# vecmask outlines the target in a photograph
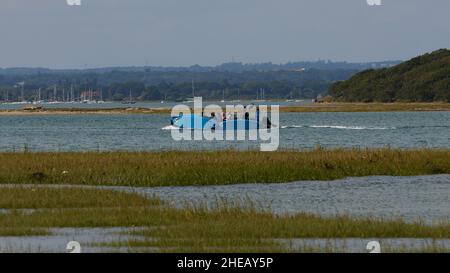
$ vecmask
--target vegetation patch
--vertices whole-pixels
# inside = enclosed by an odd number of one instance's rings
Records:
[[[5,209],[45,209],[74,208],[95,208],[104,207],[108,208],[143,207],[147,206],[160,205],[159,199],[149,199],[134,193],[128,193],[111,190],[107,190],[83,188],[57,188],[26,186],[3,186],[0,190],[0,208]]]
[[[397,101],[420,102],[430,102],[435,101],[450,102],[450,93],[449,89],[450,81],[450,50],[446,49],[442,49],[431,53],[422,55],[390,68],[366,70],[355,75],[347,81],[338,82],[331,86],[329,92],[337,101],[358,102],[392,102]]]
[[[242,183],[274,183],[307,180],[331,180],[349,177],[380,175],[403,176],[438,174],[450,174],[450,149],[420,149],[412,150],[382,149],[340,149],[328,150],[320,148],[312,150],[300,151],[283,151],[268,153],[255,151],[185,152],[176,151],[166,152],[100,152],[78,153],[0,153],[0,184],[60,184],[130,186],[175,186],[198,185],[220,185]]]
[[[49,235],[49,229],[54,228],[127,227],[131,228],[140,227],[130,232],[134,239],[123,242],[112,242],[101,245],[114,247],[125,246],[132,252],[148,251],[169,252],[276,252],[291,251],[289,244],[281,243],[280,239],[284,241],[299,238],[431,238],[437,239],[450,238],[450,224],[444,223],[430,226],[422,223],[407,223],[401,220],[357,219],[344,216],[328,218],[303,213],[276,215],[267,210],[261,209],[250,201],[241,202],[218,201],[214,207],[186,205],[182,208],[175,208],[167,205],[155,198],[140,197],[132,193],[124,193],[107,190],[52,188],[38,188],[18,187],[12,188],[0,187],[1,207],[7,210],[0,214],[0,236],[16,236]],[[19,208],[36,208],[32,210],[25,211]],[[3,200],[4,196],[9,196],[9,200]],[[85,198],[75,198],[82,194]],[[47,200],[39,200],[38,195]]]
[[[331,103],[323,103],[311,105],[303,106],[292,106],[280,107],[280,112],[406,112],[445,111],[450,111],[450,103],[439,102],[421,103],[412,103],[414,102],[404,103],[399,102],[391,103],[360,103],[338,102]]]

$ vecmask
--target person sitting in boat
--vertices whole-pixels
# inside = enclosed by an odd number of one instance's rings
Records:
[[[249,111],[248,113],[247,108],[248,107],[244,106],[244,120],[249,120]]]
[[[263,124],[267,125],[266,126],[266,128],[270,129],[272,125],[272,124],[270,120],[266,115],[263,119]]]
[[[174,125],[174,120],[177,119],[181,118],[183,115],[183,113],[181,112],[177,115],[179,116],[175,116],[171,117],[171,121],[170,119],[171,123],[171,125]]]

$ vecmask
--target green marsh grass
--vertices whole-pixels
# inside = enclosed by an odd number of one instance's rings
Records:
[[[237,202],[218,201],[216,206],[188,205],[182,208],[174,208],[154,198],[147,198],[131,193],[122,193],[103,189],[99,190],[83,188],[57,188],[37,187],[35,192],[32,187],[14,187],[2,186],[0,190],[0,196],[9,196],[3,202],[1,208],[6,210],[0,214],[0,236],[48,235],[50,228],[66,228],[113,227],[138,228],[128,232],[138,238],[124,242],[112,242],[104,245],[128,247],[131,252],[146,250],[165,252],[281,252],[292,250],[287,246],[276,239],[311,238],[430,238],[438,239],[450,238],[450,223],[443,223],[430,226],[422,223],[407,223],[401,220],[358,219],[342,216],[329,218],[300,213],[293,215],[276,215],[266,210],[258,208],[257,204],[244,204]],[[48,200],[40,200],[39,195]],[[84,198],[76,198],[72,196],[81,196]],[[34,208],[28,211],[23,208]]]
[[[262,252],[271,252],[296,251],[274,239],[314,238],[329,239],[362,238],[450,238],[450,224],[428,226],[421,223],[407,223],[401,220],[358,219],[342,216],[330,218],[317,216],[301,213],[293,215],[276,215],[256,209],[225,207],[221,206],[215,209],[197,208],[187,208],[183,209],[184,217],[176,219],[172,224],[134,232],[134,234],[141,235],[148,239],[142,240],[132,240],[126,244],[130,247],[150,247],[164,250],[182,252],[201,252],[244,251],[248,246],[250,252],[258,248]]]
[[[44,236],[51,235],[51,233],[48,229],[42,228],[38,228],[18,227],[0,227],[0,236],[12,236],[16,237],[23,236]]]
[[[116,210],[130,210],[129,208],[136,208],[135,212],[143,209],[161,206],[161,200],[154,198],[146,198],[140,195],[133,193],[128,193],[110,190],[106,190],[82,188],[56,188],[28,186],[12,186],[8,185],[0,187],[0,209],[3,211],[0,214],[0,236],[40,236],[51,235],[49,228],[55,227],[98,226],[105,222],[104,218],[108,215]],[[115,226],[120,226],[127,221],[125,218],[120,218],[123,220]],[[102,214],[105,215],[99,219],[95,218]],[[106,223],[111,226],[111,220]],[[127,217],[133,217],[132,213]],[[125,213],[120,215],[125,217]],[[94,214],[90,213],[95,210]]]
[[[283,151],[268,153],[252,151],[179,152],[181,151],[159,152],[99,152],[77,153],[0,153],[0,184],[71,184],[94,185],[129,186],[174,186],[197,185],[218,185],[242,183],[271,183],[307,180],[331,180],[354,176],[388,175],[397,176],[425,175],[450,173],[450,149],[428,149],[402,150],[385,148],[379,149],[338,149],[328,150],[319,147],[313,150],[297,151]]]
[[[57,208],[87,208],[110,207],[140,207],[156,205],[160,205],[159,199],[149,199],[135,193],[127,193],[118,191],[87,188],[58,188],[27,186],[3,186],[0,190],[0,208],[5,209],[34,209]]]

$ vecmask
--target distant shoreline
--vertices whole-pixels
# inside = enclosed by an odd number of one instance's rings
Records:
[[[31,110],[16,109],[8,110],[4,109],[0,110],[0,116],[15,116],[38,115],[79,115],[96,114],[100,115],[119,114],[159,114],[170,113],[171,109],[167,108],[109,108],[105,109],[95,108],[90,109],[84,108],[66,108],[68,109],[60,108],[45,108],[47,109]]]
[[[440,103],[434,102],[432,103],[319,103],[311,105],[293,106],[281,106],[279,111],[292,113],[297,112],[301,113],[304,112],[409,112],[444,111],[450,111],[450,103]],[[170,108],[107,108],[103,109],[97,108],[88,109],[84,108],[45,108],[43,109],[32,110],[16,109],[4,109],[0,110],[0,116],[44,115],[76,115],[97,114],[101,115],[116,114],[169,114],[171,110]]]
[[[408,103],[404,102],[390,103],[339,103],[317,103],[312,105],[306,106],[292,106],[280,107],[281,112],[406,112],[433,111],[450,111],[450,103],[439,102],[421,103]]]

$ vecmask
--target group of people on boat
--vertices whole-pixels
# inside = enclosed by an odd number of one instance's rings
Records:
[[[274,126],[266,114],[260,111],[259,107],[254,105],[245,106],[239,110],[232,112],[226,112],[222,111],[214,112],[209,112],[210,114],[205,115],[205,113],[197,114],[184,115],[181,113],[177,116],[171,116],[171,125],[181,128],[197,129],[212,128],[210,129],[224,128],[222,129],[231,128],[244,128],[247,130],[253,128],[257,129],[262,128],[267,128],[269,129]]]
[[[215,118],[216,122],[220,123],[232,120],[246,120],[246,121],[250,120],[250,113],[253,112],[257,115],[253,119],[257,122],[259,122],[260,111],[259,106],[250,105],[250,107],[256,107],[256,111],[250,110],[246,107],[248,106],[244,106],[244,110],[242,113],[236,112],[232,113],[228,112],[222,112],[218,115],[217,116],[215,112],[212,112],[209,118],[214,120]],[[272,125],[270,119],[266,116],[265,115],[262,119],[263,123],[266,127],[267,128],[271,128]],[[202,116],[203,118],[204,114],[202,111]]]

